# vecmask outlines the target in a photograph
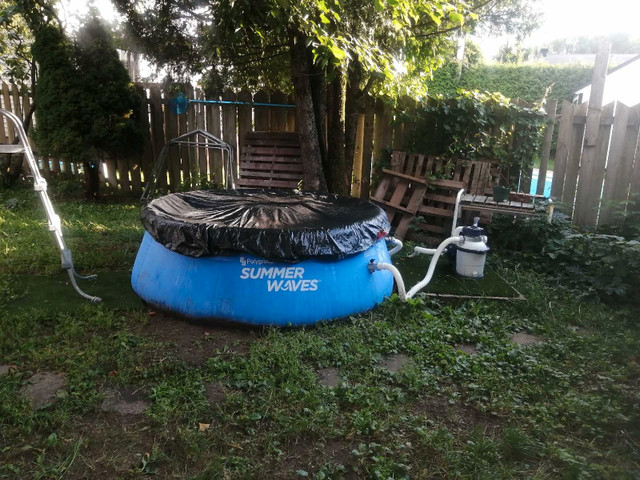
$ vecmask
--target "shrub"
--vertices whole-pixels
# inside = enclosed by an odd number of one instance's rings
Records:
[[[489,238],[494,251],[499,251],[501,257],[515,261],[544,272],[555,278],[563,285],[577,292],[582,296],[591,296],[607,302],[614,301],[622,301],[640,304],[640,286],[637,280],[640,276],[640,242],[637,234],[638,230],[624,224],[617,227],[603,227],[601,231],[622,231],[631,232],[628,237],[599,232],[580,231],[561,218],[556,219],[549,225],[543,216],[526,219],[514,218],[507,216],[495,216],[489,229]]]

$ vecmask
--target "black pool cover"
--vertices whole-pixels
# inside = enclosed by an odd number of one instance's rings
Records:
[[[340,197],[336,195],[257,190],[235,191],[197,191],[171,194],[154,200],[142,210],[141,219],[146,229],[155,240],[170,250],[193,257],[207,256],[237,252],[249,253],[274,261],[293,262],[309,258],[338,258],[365,251],[389,231],[390,225],[384,211],[374,204],[354,198]]]

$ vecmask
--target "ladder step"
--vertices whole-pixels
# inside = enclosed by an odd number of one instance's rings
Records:
[[[25,150],[24,146],[20,144],[0,144],[0,154],[8,154],[23,153]]]

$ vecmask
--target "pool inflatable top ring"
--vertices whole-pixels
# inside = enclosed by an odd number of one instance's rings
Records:
[[[142,210],[141,219],[146,229],[155,241],[174,252],[191,257],[201,257],[239,253],[247,253],[277,262],[294,262],[311,258],[336,259],[366,251],[389,232],[390,226],[385,212],[377,205],[358,199],[326,194],[257,190],[225,191],[210,190],[170,194],[153,201]]]

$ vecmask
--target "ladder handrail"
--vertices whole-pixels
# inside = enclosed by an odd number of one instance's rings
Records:
[[[95,303],[102,301],[99,297],[88,295],[80,289],[76,282],[76,278],[85,279],[92,279],[97,277],[95,275],[85,276],[79,275],[75,270],[73,263],[71,251],[67,247],[64,241],[60,217],[56,213],[47,192],[47,182],[41,174],[36,160],[30,145],[25,131],[22,125],[22,121],[13,113],[4,109],[0,109],[0,115],[5,116],[8,120],[12,122],[22,147],[22,152],[26,157],[29,168],[34,179],[34,190],[38,193],[45,210],[48,222],[49,230],[53,232],[57,246],[61,254],[62,269],[66,269],[73,287],[81,296]]]

